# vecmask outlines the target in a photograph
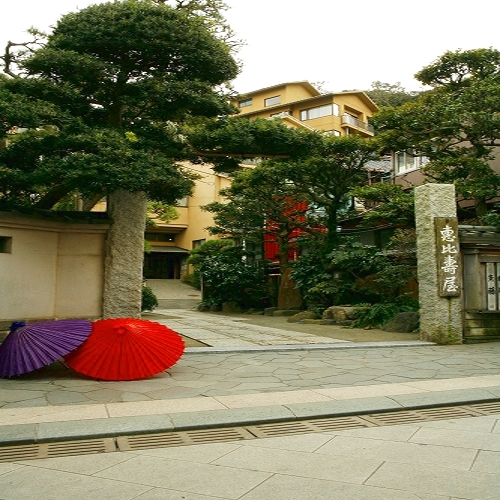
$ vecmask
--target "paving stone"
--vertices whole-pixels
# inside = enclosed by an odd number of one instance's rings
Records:
[[[376,397],[374,398],[368,398],[348,400],[310,403],[302,403],[286,404],[285,406],[291,410],[298,419],[305,419],[319,417],[341,416],[346,415],[353,415],[361,413],[371,413],[375,412],[396,410],[403,408],[399,404],[386,397]]]
[[[491,393],[481,389],[476,388],[474,389],[467,389],[447,391],[429,392],[413,394],[401,394],[388,396],[403,407],[417,408],[420,407],[455,404],[466,404],[478,402],[488,401],[492,399]]]
[[[189,413],[181,413],[171,414],[170,416],[176,430],[191,429],[211,427],[217,427],[246,425],[257,422],[275,422],[289,420],[295,418],[294,414],[287,408],[283,406],[267,406],[269,407],[246,408],[240,408],[228,410],[221,410],[205,411]]]
[[[15,408],[32,407],[40,407],[49,406],[49,403],[45,397],[29,400],[24,400],[5,404],[0,406],[3,409]]]
[[[39,390],[23,390],[21,389],[11,390],[3,388],[0,394],[0,401],[3,403],[9,403],[17,401],[28,400],[32,400],[46,396],[45,395],[45,391]]]
[[[165,415],[146,415],[144,416],[120,417],[105,419],[94,419],[74,421],[56,422],[48,422],[40,423],[37,435],[37,442],[44,442],[58,440],[63,440],[84,439],[96,437],[107,437],[134,434],[149,433],[153,429],[157,432],[164,432],[173,430],[173,424],[169,417]]]
[[[10,425],[0,426],[0,446],[5,446],[21,444],[28,443],[32,443],[35,441],[36,437],[37,428],[36,424],[21,424],[17,425]]]
[[[64,404],[87,403],[89,399],[80,393],[71,391],[58,391],[47,394],[47,398],[50,404],[55,405]]]

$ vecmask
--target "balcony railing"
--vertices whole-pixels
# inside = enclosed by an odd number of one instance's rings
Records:
[[[356,128],[365,130],[373,134],[374,130],[373,126],[354,117],[350,115],[346,114],[342,115],[342,125],[348,125],[356,127]]]

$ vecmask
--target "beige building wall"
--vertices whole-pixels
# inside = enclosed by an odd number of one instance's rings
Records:
[[[240,111],[239,117],[252,119],[257,118],[271,118],[276,114],[289,127],[301,127],[311,130],[328,131],[340,135],[359,134],[365,137],[374,136],[368,124],[372,115],[378,108],[364,92],[356,91],[323,95],[307,81],[282,84],[258,90],[240,96],[232,102]],[[201,176],[196,182],[193,194],[187,199],[187,206],[178,206],[179,217],[166,224],[156,220],[157,228],[147,228],[147,238],[152,247],[152,252],[145,257],[145,274],[148,279],[155,277],[171,278],[183,276],[187,271],[185,263],[189,251],[204,241],[218,238],[209,234],[206,228],[213,225],[213,218],[211,213],[203,211],[201,207],[215,201],[223,201],[218,191],[230,185],[230,178],[226,175],[214,173],[210,165],[198,165],[183,165]],[[335,105],[336,113],[312,119],[302,120],[301,111],[330,104]],[[352,120],[345,120],[344,114],[349,114]],[[161,237],[154,233],[163,233],[163,242]],[[265,100],[279,98],[271,101]]]
[[[287,83],[250,92],[239,97],[232,102],[239,110],[239,116],[245,118],[270,118],[281,113],[289,114],[301,122],[303,126],[322,131],[337,131],[341,135],[356,133],[369,137],[374,135],[369,123],[372,116],[378,109],[374,102],[362,91],[349,91],[320,94],[308,81]],[[333,104],[338,107],[338,113],[301,121],[301,111],[326,105]],[[354,124],[352,120],[346,120],[344,115],[349,115],[360,122]],[[274,101],[265,101],[269,99],[274,99]]]
[[[96,224],[66,223],[1,213],[0,218],[0,290],[0,322],[64,318],[99,318],[102,311],[102,299],[104,244],[109,224]]]

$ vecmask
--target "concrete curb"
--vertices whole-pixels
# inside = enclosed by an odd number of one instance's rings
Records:
[[[377,413],[474,404],[500,401],[500,385],[488,388],[455,390],[365,398],[337,401],[306,403],[206,411],[98,419],[0,426],[0,447],[64,441],[115,437],[129,435],[161,433],[227,427],[235,427],[311,419],[341,417]]]
[[[213,353],[246,352],[265,352],[288,351],[330,350],[349,349],[386,348],[410,347],[431,346],[436,346],[437,344],[431,342],[421,341],[393,341],[389,342],[341,342],[330,344],[295,344],[283,345],[261,346],[246,346],[224,347],[189,347],[185,349],[185,354]]]

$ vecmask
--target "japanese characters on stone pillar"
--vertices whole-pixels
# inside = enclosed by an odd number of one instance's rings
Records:
[[[420,313],[420,329],[421,339],[442,344],[462,342],[463,328],[461,289],[462,287],[462,271],[458,235],[458,225],[456,217],[456,203],[454,185],[428,183],[415,188],[415,205]]]
[[[458,223],[456,218],[435,218],[434,220],[437,243],[438,277],[439,293],[440,297],[455,296],[460,296],[462,278],[458,234]]]

